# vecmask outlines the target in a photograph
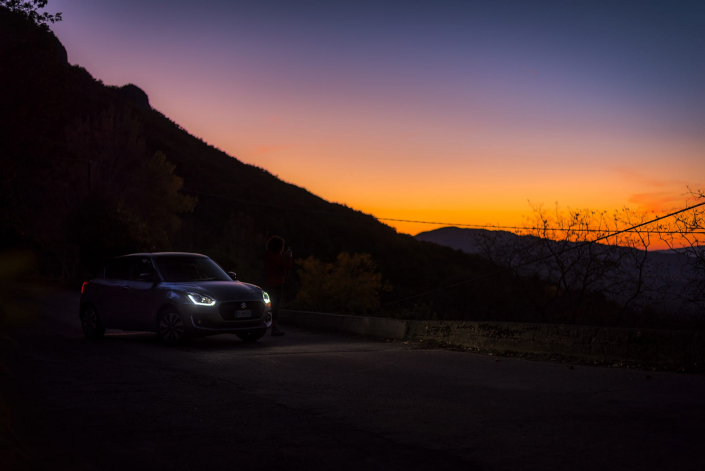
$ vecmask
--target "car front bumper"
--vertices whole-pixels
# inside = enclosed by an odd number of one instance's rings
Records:
[[[224,319],[217,306],[187,306],[183,309],[186,327],[190,333],[200,335],[208,335],[222,333],[233,333],[270,327],[272,322],[272,316],[270,311],[265,307],[261,315],[257,315],[257,313],[250,318],[228,320]]]

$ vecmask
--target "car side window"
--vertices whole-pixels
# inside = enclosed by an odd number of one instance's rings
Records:
[[[156,273],[154,268],[150,257],[138,257],[132,267],[131,279],[138,281],[153,281],[156,277]],[[143,275],[147,275],[146,277]]]
[[[133,261],[132,258],[126,257],[122,257],[111,260],[107,263],[105,267],[105,278],[110,279],[128,280],[130,277],[130,269]]]

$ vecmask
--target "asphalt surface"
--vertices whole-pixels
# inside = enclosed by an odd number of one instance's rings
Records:
[[[178,348],[162,346],[153,334],[110,332],[100,342],[83,339],[77,318],[78,294],[67,291],[33,293],[20,311],[28,317],[1,340],[2,382],[0,469],[141,470],[240,469],[383,470],[409,469],[520,470],[705,469],[705,376],[623,369],[574,366],[423,348],[423,342],[393,342],[350,335],[288,328],[286,337],[267,337],[251,345],[228,335],[200,339]]]

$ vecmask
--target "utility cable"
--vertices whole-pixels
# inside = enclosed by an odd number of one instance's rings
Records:
[[[381,220],[412,223],[439,225],[447,227],[466,227],[486,229],[502,229],[525,230],[539,230],[549,232],[575,232],[598,233],[603,233],[607,230],[597,229],[585,229],[579,228],[563,229],[548,227],[511,226],[491,225],[462,224],[441,222],[395,219],[372,216],[377,220]],[[682,234],[686,233],[705,234],[705,231],[670,231],[648,230],[642,231],[627,231],[634,233],[667,234]]]
[[[478,281],[526,266],[536,263],[549,258],[555,257],[562,254],[609,238],[658,221],[705,205],[705,201],[695,205],[661,216],[649,221],[638,224],[626,229],[618,231],[608,235],[600,237],[592,241],[588,241],[536,259],[531,261],[522,263],[513,267],[509,267],[470,279],[422,293],[382,304],[382,307],[425,296],[466,284]]]
[[[547,227],[513,226],[486,224],[470,224],[415,220],[379,217],[369,214],[348,214],[297,207],[292,207],[249,200],[199,191],[184,187],[180,191],[191,194],[217,198],[236,203],[255,205],[288,211],[295,211],[339,217],[372,218],[381,221],[386,221],[438,225],[446,227],[462,227],[495,230],[512,230],[517,231],[528,230],[552,232],[595,233],[603,234],[606,230],[583,228],[562,229]],[[681,234],[705,234],[705,231],[680,231],[646,230],[641,231],[625,230],[621,232],[670,235]],[[90,159],[67,158],[65,159],[87,162],[96,166],[105,168],[113,172],[135,177],[135,173],[118,170]],[[156,183],[157,180],[145,178],[138,178],[144,182]],[[356,212],[360,211],[348,208]]]
[[[539,230],[549,232],[570,232],[593,233],[605,233],[607,230],[593,229],[583,229],[579,228],[571,229],[561,229],[545,227],[512,226],[465,224],[459,224],[439,222],[398,219],[379,217],[369,214],[352,214],[334,213],[327,211],[309,209],[284,206],[241,199],[197,191],[182,187],[181,191],[193,194],[213,197],[240,203],[257,205],[292,211],[297,211],[343,217],[372,218],[381,221],[390,221],[416,223],[440,225],[448,227],[467,227],[489,229]],[[705,234],[705,231],[672,231],[650,230],[639,231],[629,230],[625,230],[614,234],[623,232],[657,234]],[[640,227],[644,224],[636,226],[634,227]]]

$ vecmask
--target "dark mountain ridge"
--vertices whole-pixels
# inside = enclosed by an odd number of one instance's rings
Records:
[[[526,241],[537,239],[534,235],[519,235],[508,231],[452,227],[444,227],[435,230],[422,232],[414,236],[417,240],[434,243],[472,254],[482,255],[483,249],[483,241],[490,237],[506,245],[517,245],[522,243],[526,245]],[[667,275],[678,276],[691,257],[689,254],[670,249],[649,251],[647,256],[655,263],[659,263]],[[616,250],[631,250],[643,252],[640,248],[615,247],[597,243],[604,247],[612,247]],[[545,241],[550,244],[557,250],[561,247],[558,241]],[[568,243],[568,247],[578,245],[577,243]]]
[[[331,261],[341,252],[369,253],[393,291],[382,294],[384,303],[475,276],[494,269],[494,265],[478,257],[413,239],[363,213],[339,204],[331,203],[298,186],[283,181],[263,169],[242,162],[194,136],[150,106],[148,96],[137,85],[107,86],[79,66],[68,64],[66,52],[55,35],[0,7],[0,80],[2,149],[0,162],[5,170],[0,195],[3,203],[1,239],[3,247],[31,247],[40,257],[40,273],[66,274],[66,260],[73,261],[77,268],[68,274],[81,279],[97,263],[96,259],[136,250],[175,250],[207,253],[228,269],[237,271],[241,279],[261,283],[264,244],[270,235],[281,234],[294,249],[296,258],[312,256]],[[193,212],[182,214],[179,230],[167,231],[168,241],[147,247],[141,246],[137,237],[100,242],[121,229],[97,221],[105,214],[90,195],[103,168],[90,157],[78,159],[66,137],[85,127],[98,128],[101,122],[105,129],[126,129],[137,134],[147,156],[160,151],[175,168],[174,173],[183,179],[182,193],[198,198]],[[476,299],[478,306],[474,314],[507,311],[510,304],[496,302],[480,284],[461,292],[452,290],[428,299],[393,306],[397,309],[432,300],[441,316],[465,316],[468,299]],[[99,149],[95,154],[115,151],[117,163],[113,174],[135,188],[143,183],[129,175],[145,163],[146,157],[138,155],[130,162],[118,162],[131,144],[115,131],[115,148]],[[135,226],[149,234],[149,220]],[[288,288],[296,290],[295,269]],[[48,209],[48,204],[61,205],[61,210]],[[96,246],[89,250],[84,246],[89,242]]]
[[[591,255],[587,255],[579,250],[570,251],[544,262],[529,263],[551,253],[558,254],[567,249],[574,248],[579,249],[582,243],[541,239],[532,235],[520,235],[506,231],[469,228],[446,227],[420,233],[415,236],[417,240],[435,243],[471,254],[483,256],[493,260],[502,259],[509,260],[509,253],[523,252],[522,255],[513,257],[513,264],[522,263],[526,264],[518,271],[526,276],[537,275],[553,283],[558,283],[557,277],[564,276],[567,272],[554,265],[552,261],[561,259],[564,266],[582,267],[590,263],[598,266],[603,263],[611,263],[618,272],[618,276],[607,276],[594,280],[593,290],[606,290],[618,278],[620,282],[626,279],[637,280],[642,276],[642,285],[648,285],[651,291],[660,292],[659,301],[673,311],[683,311],[686,307],[683,303],[680,295],[686,284],[692,268],[693,257],[681,251],[669,250],[646,251],[638,248],[609,245],[597,243]],[[617,291],[610,294],[612,299],[623,301],[631,296],[628,290]],[[588,273],[576,267],[575,273],[582,276]],[[603,273],[608,275],[611,270],[606,269]]]

